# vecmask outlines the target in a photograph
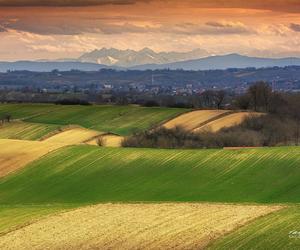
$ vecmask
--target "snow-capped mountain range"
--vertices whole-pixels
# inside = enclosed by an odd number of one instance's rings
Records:
[[[165,64],[182,61],[202,58],[209,55],[205,50],[197,49],[192,51],[186,52],[156,52],[148,48],[143,49],[138,51],[127,49],[129,50],[120,50],[112,48],[108,49],[104,48],[83,54],[78,60],[79,62],[88,63],[105,64],[103,65],[123,67],[127,68],[140,65],[153,64]]]

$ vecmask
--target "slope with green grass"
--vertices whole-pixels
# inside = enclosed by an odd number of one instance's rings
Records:
[[[294,206],[266,216],[254,221],[248,225],[237,230],[218,240],[211,245],[208,249],[217,249],[222,250],[226,249],[247,250],[253,249],[262,250],[269,249],[292,250],[300,249],[300,207]]]
[[[29,224],[35,222],[43,217],[64,211],[74,208],[72,206],[60,205],[35,206],[22,206],[0,206],[0,236],[8,232]]]
[[[28,140],[38,140],[42,138],[44,136],[60,128],[60,125],[46,124],[30,123],[18,121],[17,122],[13,122],[7,123],[0,125],[0,139],[7,139]]]
[[[90,146],[73,146],[58,150],[31,164],[15,174],[0,179],[0,200],[1,204],[52,203],[97,203],[101,202],[168,201],[186,201],[233,202],[282,203],[295,203],[300,202],[300,151],[299,147],[249,149],[239,150],[161,150],[145,149],[123,149],[101,148]]]
[[[0,105],[0,116],[7,114],[11,114],[13,119],[23,119],[28,122],[51,124],[64,125],[75,124],[83,127],[105,132],[110,132],[122,135],[128,135],[136,131],[144,130],[161,123],[187,111],[186,109],[166,108],[151,108],[135,106],[116,106],[102,105],[80,106],[65,106],[46,104],[24,104],[20,105],[16,104],[10,104],[6,105]]]

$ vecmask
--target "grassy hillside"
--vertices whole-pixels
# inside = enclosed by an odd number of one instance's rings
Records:
[[[139,130],[143,130],[147,129],[153,125],[160,123],[188,110],[184,109],[166,108],[150,108],[134,106],[102,106],[98,105],[88,106],[63,106],[47,104],[31,104],[25,105],[11,104],[9,105],[0,105],[0,116],[4,114],[11,114],[13,119],[23,119],[29,122],[50,124],[65,125],[74,124],[104,132],[111,132],[122,135],[127,135]]]
[[[43,217],[57,212],[61,212],[68,209],[72,207],[62,205],[58,206],[58,205],[53,206],[47,205],[49,206],[0,206],[0,236],[8,231],[18,228],[21,226],[34,222]]]
[[[47,124],[30,123],[20,122],[13,122],[9,123],[5,123],[4,125],[0,126],[0,139],[8,139],[29,140],[38,140],[42,138],[44,136],[54,131],[60,127],[59,125]]]
[[[300,202],[300,150],[296,147],[284,148],[236,150],[163,150],[141,149],[122,149],[100,148],[89,146],[73,146],[53,152],[15,174],[0,179],[0,200],[1,204],[32,203],[94,203],[112,201],[205,201],[222,202],[256,202],[260,203],[285,202]]]
[[[223,238],[216,241],[209,249],[237,249],[246,250],[255,249],[259,250],[272,249],[279,249],[283,250],[300,249],[300,212],[299,207],[291,207],[272,214],[254,221],[250,224],[237,230]]]

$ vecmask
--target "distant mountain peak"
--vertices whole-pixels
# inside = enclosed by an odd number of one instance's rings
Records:
[[[126,50],[120,50],[113,48],[102,48],[98,50],[94,50],[88,53],[83,54],[78,60],[81,62],[96,63],[100,63],[109,66],[131,67],[140,65],[149,64],[163,64],[195,59],[201,58],[209,55],[206,51],[199,49],[194,50],[189,52],[157,52],[147,47],[137,51],[128,49]]]

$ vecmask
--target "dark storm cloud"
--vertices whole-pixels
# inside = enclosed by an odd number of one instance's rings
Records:
[[[291,23],[290,25],[290,29],[291,29],[296,32],[300,32],[300,24]]]
[[[213,8],[237,8],[252,9],[256,9],[276,11],[296,13],[300,13],[300,0],[253,0],[249,1],[241,0],[197,0],[193,1],[191,0],[189,2],[194,4],[195,6]]]
[[[94,6],[109,5],[111,4],[116,5],[129,5],[134,4],[140,2],[159,2],[167,4],[171,9],[173,5],[180,3],[193,5],[202,8],[240,8],[257,9],[297,13],[300,12],[300,0],[253,0],[249,1],[241,0],[187,0],[183,1],[175,0],[0,0],[0,7],[31,7],[35,6],[64,7]]]
[[[48,7],[71,7],[90,6],[107,5],[111,4],[116,5],[127,5],[136,3],[136,1],[134,0],[43,0],[0,0],[0,7],[35,7],[33,6],[39,7],[43,6]]]

